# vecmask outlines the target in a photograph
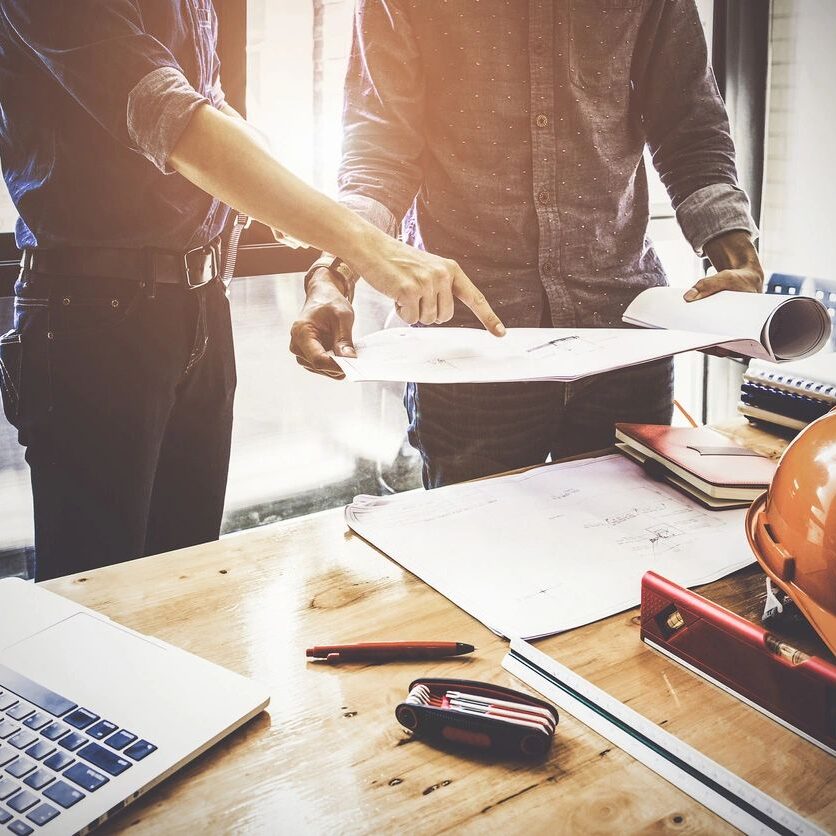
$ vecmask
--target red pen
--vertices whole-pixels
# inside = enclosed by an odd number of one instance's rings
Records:
[[[344,661],[363,661],[376,662],[400,660],[427,660],[467,654],[475,650],[473,645],[457,642],[372,642],[366,643],[318,646],[306,649],[306,656],[331,662]]]

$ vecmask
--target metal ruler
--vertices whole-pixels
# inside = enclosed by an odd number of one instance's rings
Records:
[[[503,661],[503,667],[518,678],[714,813],[747,834],[825,834],[821,830],[790,809],[726,769],[523,640],[512,638],[509,652]]]

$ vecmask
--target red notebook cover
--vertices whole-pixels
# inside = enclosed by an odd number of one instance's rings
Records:
[[[618,423],[614,427],[626,437],[650,450],[695,477],[713,485],[731,488],[767,488],[778,464],[774,461],[736,444],[721,434],[707,427],[673,427],[665,425]]]

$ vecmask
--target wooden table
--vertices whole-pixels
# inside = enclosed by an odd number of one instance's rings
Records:
[[[499,666],[507,645],[483,626],[346,529],[340,509],[234,535],[215,543],[50,582],[45,586],[135,629],[158,637],[266,684],[273,694],[269,710],[136,803],[104,827],[104,832],[159,833],[439,833],[525,833],[731,832],[727,824],[564,712],[549,760],[535,765],[491,762],[483,757],[447,754],[408,737],[395,720],[394,709],[418,675],[460,676],[522,687]],[[641,644],[636,609],[540,642],[538,646],[689,743],[829,831],[836,831],[836,760],[730,696]],[[317,643],[381,639],[448,639],[474,642],[479,650],[473,657],[432,663],[396,663],[377,666],[334,666],[306,663],[304,648]],[[709,587],[711,598],[741,610],[758,608],[763,577],[752,568]]]

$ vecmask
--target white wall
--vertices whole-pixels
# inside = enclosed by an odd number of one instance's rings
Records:
[[[770,74],[761,251],[767,273],[782,272],[836,280],[836,224],[834,220],[834,199],[836,195],[836,89],[836,4],[831,0],[773,0]]]

